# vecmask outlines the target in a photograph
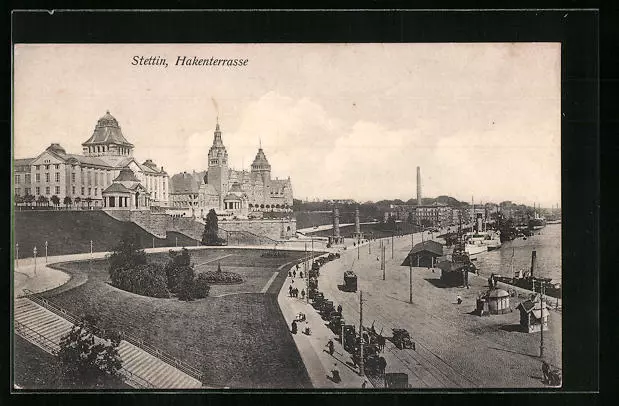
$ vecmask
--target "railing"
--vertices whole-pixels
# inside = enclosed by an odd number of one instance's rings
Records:
[[[15,320],[14,322],[15,330],[19,335],[32,342],[35,342],[41,348],[52,355],[57,356],[60,349],[60,346],[50,339],[29,327],[27,325]],[[120,373],[131,386],[138,388],[156,388],[156,386],[147,380],[129,371],[121,366]]]
[[[121,338],[148,353],[156,357],[170,365],[180,370],[190,376],[202,382],[203,376],[202,372],[196,368],[168,354],[145,342],[141,339],[135,337],[123,331],[118,331]],[[27,294],[29,299],[58,315],[68,320],[74,324],[79,324],[83,319],[54,304],[48,299],[36,296],[35,293],[27,289],[22,290]],[[99,328],[95,326],[95,329],[105,336],[105,329]]]
[[[30,341],[37,343],[39,347],[52,355],[57,355],[60,348],[59,345],[43,335],[29,327],[27,325],[16,320],[14,320],[14,324],[15,330],[19,335]]]

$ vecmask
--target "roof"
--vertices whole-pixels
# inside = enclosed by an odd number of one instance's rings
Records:
[[[487,295],[488,298],[496,298],[507,297],[511,295],[506,291],[502,289],[494,289],[490,291],[489,291]]]
[[[102,193],[120,193],[118,192],[125,193],[131,193],[131,191],[122,184],[120,183],[113,183],[105,189]]]
[[[437,264],[438,269],[439,268],[444,272],[452,272],[459,271],[466,268],[466,265],[462,263],[456,263],[449,261],[443,261]]]
[[[528,313],[532,312],[535,318],[540,319],[542,312],[542,305],[541,301],[536,299],[535,301],[529,299],[522,302],[517,306],[517,309]],[[548,312],[547,308],[546,303],[543,304],[544,312],[543,310],[544,316],[548,316]]]
[[[23,166],[30,165],[31,162],[34,161],[35,158],[25,158],[21,159],[14,159],[14,166]]]
[[[74,159],[83,164],[102,166],[106,167],[110,167],[112,166],[98,157],[92,157],[80,155],[71,154],[67,154],[63,156],[67,159],[65,160]]]
[[[98,120],[92,135],[89,139],[82,144],[84,146],[96,144],[116,144],[130,147],[134,146],[126,140],[116,119],[107,111],[105,115]]]
[[[272,168],[271,167],[262,148],[259,148],[259,149],[255,158],[251,166],[252,166],[252,170],[261,169],[266,169],[270,170]]]
[[[435,241],[429,240],[430,241],[425,241],[421,243],[416,244],[409,253],[410,255],[422,252],[428,252],[437,256],[443,256],[443,245]]]
[[[224,202],[226,200],[240,200],[242,199],[238,196],[232,193],[228,193],[224,198]]]
[[[241,188],[241,186],[238,182],[234,182],[231,187],[230,190],[231,193],[236,192],[243,192]]]
[[[176,174],[171,177],[169,182],[170,186],[170,193],[199,193],[200,183],[192,174],[185,172]]]
[[[121,169],[121,170],[118,176],[114,179],[113,178],[113,182],[119,182],[126,181],[139,182],[139,180],[131,169],[126,167],[126,168]]]

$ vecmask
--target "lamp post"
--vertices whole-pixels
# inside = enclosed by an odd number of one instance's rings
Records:
[[[540,358],[543,358],[544,352],[544,332],[543,334],[544,328],[544,302],[545,284],[542,283],[540,287],[540,304],[541,310],[540,314],[541,314],[540,345]]]
[[[410,254],[409,257],[409,303],[413,304],[412,303],[412,254]]]
[[[94,241],[90,240],[90,257],[92,260],[93,256],[93,242]]]
[[[175,246],[177,249],[178,245],[178,237],[175,237]]]
[[[36,277],[37,263],[36,265],[37,250],[36,245],[33,250],[34,262],[34,273]]]
[[[45,263],[49,262],[48,261],[48,241],[45,241]]]
[[[19,245],[20,244],[16,243],[16,267],[19,268]]]

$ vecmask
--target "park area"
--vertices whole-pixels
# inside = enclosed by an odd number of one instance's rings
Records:
[[[308,375],[277,303],[277,295],[286,278],[288,269],[303,256],[303,252],[288,251],[283,257],[271,258],[262,256],[266,250],[232,249],[204,249],[191,251],[191,260],[197,273],[216,270],[220,266],[223,271],[242,275],[243,283],[223,285],[212,285],[209,297],[187,302],[174,297],[165,299],[142,296],[115,288],[109,283],[108,260],[99,260],[61,263],[53,266],[70,274],[72,278],[67,284],[42,294],[55,304],[78,316],[95,315],[98,319],[98,326],[105,329],[121,330],[205,372],[207,386],[238,388],[306,388],[311,386]],[[149,254],[149,261],[164,263],[169,259],[167,253]]]

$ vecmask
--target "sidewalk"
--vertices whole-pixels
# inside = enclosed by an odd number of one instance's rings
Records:
[[[372,388],[370,381],[364,377],[359,376],[358,369],[352,367],[351,357],[337,340],[335,334],[327,327],[326,323],[306,299],[288,297],[288,291],[289,287],[294,279],[293,287],[307,291],[306,280],[298,277],[294,278],[287,277],[286,281],[283,285],[278,296],[278,303],[289,328],[298,313],[304,313],[311,332],[310,336],[304,335],[305,323],[299,323],[297,334],[293,338],[308,372],[314,388],[347,388],[360,389],[364,381],[368,382],[367,387]],[[330,378],[335,363],[340,374],[341,382],[335,384]],[[329,339],[333,341],[335,350],[333,356],[328,354],[326,345]]]

